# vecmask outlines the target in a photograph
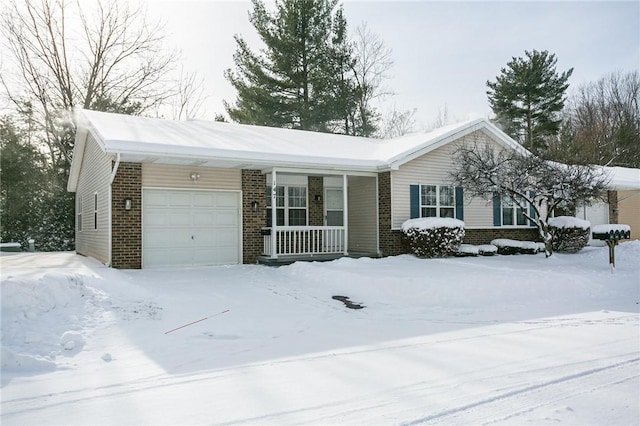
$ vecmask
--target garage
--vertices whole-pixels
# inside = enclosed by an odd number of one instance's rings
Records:
[[[143,189],[142,220],[142,267],[224,265],[241,263],[240,246],[241,230],[240,191],[225,191],[157,189]]]

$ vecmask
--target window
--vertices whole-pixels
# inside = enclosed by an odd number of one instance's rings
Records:
[[[94,193],[94,230],[97,230],[98,228],[98,192]]]
[[[436,217],[455,218],[455,191],[453,186],[427,185],[421,185],[420,207],[421,217]]]
[[[80,195],[78,196],[77,217],[77,231],[80,232],[82,231],[83,219],[83,205],[82,196]]]
[[[282,186],[276,186],[276,226],[307,226],[307,188],[302,186],[291,186],[286,185]],[[272,222],[271,197],[271,187],[268,187],[266,195],[267,201],[267,213],[266,222],[267,226],[271,226]]]
[[[507,226],[520,226],[527,225],[527,220],[524,215],[524,209],[521,207],[509,197],[502,197],[501,203],[502,225]],[[521,197],[518,197],[518,201],[522,206],[527,204],[525,199]]]

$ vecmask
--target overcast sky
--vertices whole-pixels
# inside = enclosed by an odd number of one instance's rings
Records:
[[[573,88],[616,70],[630,71],[640,69],[640,1],[614,2],[560,2],[554,1],[510,2],[356,1],[343,1],[348,24],[354,28],[364,21],[392,50],[394,65],[388,85],[397,95],[387,100],[380,110],[417,108],[417,118],[421,125],[429,125],[446,106],[450,116],[462,120],[491,114],[486,95],[486,80],[493,80],[513,56],[524,56],[525,50],[546,50],[557,55],[559,72],[574,68],[570,82]],[[216,112],[223,112],[222,100],[235,101],[235,91],[222,75],[225,69],[234,67],[232,56],[235,50],[234,34],[241,34],[248,42],[258,46],[258,38],[247,17],[252,5],[247,1],[222,1],[148,0],[148,15],[164,20],[172,43],[182,51],[186,68],[197,71],[205,80],[207,93],[206,118],[212,118]]]

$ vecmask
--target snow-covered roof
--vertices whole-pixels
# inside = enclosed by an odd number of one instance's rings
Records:
[[[446,126],[427,132],[411,134],[387,140],[287,129],[199,120],[178,121],[82,110],[77,110],[76,114],[77,132],[74,156],[68,187],[71,191],[75,190],[87,134],[92,134],[104,152],[108,154],[119,154],[122,161],[193,165],[215,167],[255,168],[282,167],[376,172],[397,168],[402,164],[474,131],[482,129],[504,146],[521,149],[519,145],[487,120],[482,118]]]
[[[622,190],[640,190],[640,169],[617,167],[604,167],[604,168],[608,175],[610,180],[608,185],[609,189]]]

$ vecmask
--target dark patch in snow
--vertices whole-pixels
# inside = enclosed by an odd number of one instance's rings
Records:
[[[331,297],[333,298],[331,299],[342,301],[345,305],[347,308],[354,309],[362,309],[366,306],[363,305],[354,303],[349,300],[349,297],[336,295]]]

